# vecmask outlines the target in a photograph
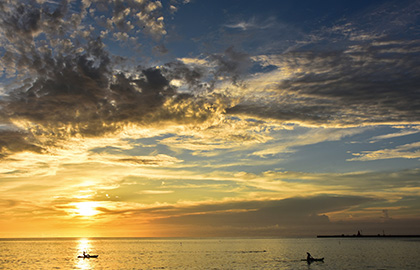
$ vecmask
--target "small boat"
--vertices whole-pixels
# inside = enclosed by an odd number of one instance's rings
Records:
[[[310,263],[318,261],[322,261],[323,263],[324,259],[325,258],[312,258],[310,259],[303,259],[300,261],[308,261],[306,262]]]
[[[98,255],[92,255],[86,254],[88,255],[79,255],[78,258],[98,258]]]

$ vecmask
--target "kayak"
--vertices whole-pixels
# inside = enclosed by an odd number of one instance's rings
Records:
[[[90,255],[82,256],[84,255],[79,255],[78,258],[98,258],[98,255]]]
[[[310,259],[309,260],[307,259],[303,259],[300,261],[307,261],[308,263],[318,261],[322,261],[323,263],[324,259],[325,258],[314,258]]]

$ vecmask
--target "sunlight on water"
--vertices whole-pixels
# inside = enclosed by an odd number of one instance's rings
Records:
[[[88,253],[91,248],[91,240],[84,238],[78,240],[78,246],[77,248],[80,253],[77,255],[81,255],[83,251],[86,251]]]
[[[76,250],[75,258],[77,258],[76,262],[75,264],[75,268],[78,269],[86,270],[87,269],[92,269],[92,267],[90,259],[80,258],[78,258],[76,257],[83,254],[83,250],[84,251],[88,254],[90,249],[91,251],[92,244],[91,246],[91,241],[88,239],[83,238],[78,240],[78,244]]]

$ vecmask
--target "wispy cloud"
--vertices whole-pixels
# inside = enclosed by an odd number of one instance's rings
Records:
[[[420,158],[420,142],[416,142],[412,143],[398,146],[392,149],[384,149],[373,151],[363,151],[360,153],[353,153],[354,157],[348,161],[368,161],[372,160],[391,159],[395,158],[412,159]]]
[[[257,20],[257,17],[253,17],[248,20],[237,21],[237,22],[229,24],[226,24],[225,27],[230,28],[243,30],[258,29],[263,29],[270,28],[276,26],[278,29],[278,23],[277,23],[275,18],[273,17],[263,20]]]
[[[141,191],[138,191],[137,194],[149,194],[153,195],[164,194],[169,194],[174,192],[175,191],[167,190],[145,190]]]
[[[416,126],[411,127],[413,128],[407,129],[406,127],[402,127],[403,130],[402,130],[399,132],[387,134],[376,136],[372,138],[372,141],[383,140],[401,137],[411,135],[416,134],[420,132],[420,127]]]
[[[257,151],[252,154],[259,156],[275,155],[285,153],[295,152],[297,148],[302,146],[315,144],[323,142],[332,141],[337,141],[341,140],[346,137],[361,133],[365,131],[363,128],[349,128],[345,129],[337,128],[324,128],[314,128],[305,130],[300,134],[295,134],[287,136],[280,136],[280,143],[276,143],[274,146],[267,149]]]

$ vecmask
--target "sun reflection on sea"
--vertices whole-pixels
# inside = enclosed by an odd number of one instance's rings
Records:
[[[87,254],[91,248],[92,247],[91,240],[84,238],[78,240],[78,245],[77,245],[75,257],[76,257],[75,269],[81,269],[83,270],[92,269],[92,267],[91,263],[89,259],[81,258],[77,258],[77,256],[82,255],[85,250]]]

